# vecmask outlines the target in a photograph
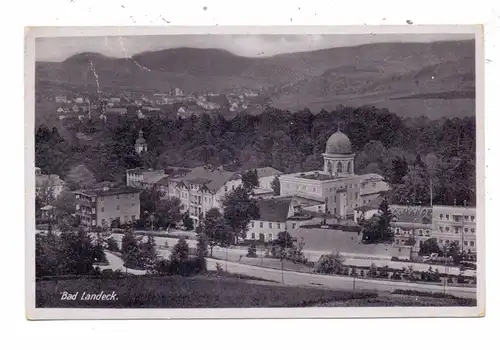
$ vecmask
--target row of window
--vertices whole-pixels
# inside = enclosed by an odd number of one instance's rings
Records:
[[[439,226],[439,231],[442,232],[450,232],[451,230],[452,229],[448,226]],[[460,232],[460,227],[454,227],[454,232],[455,234],[459,234]],[[464,228],[464,233],[469,233],[469,228],[465,227]],[[470,232],[474,234],[475,232],[475,228],[471,228],[470,227]]]
[[[252,232],[251,234],[251,238],[252,240],[259,239],[263,240],[265,238],[264,234],[259,234],[259,236],[258,238],[255,232]],[[273,237],[272,233],[268,233],[267,235],[267,239],[272,241]]]
[[[398,235],[403,234],[401,235],[406,235],[413,234],[413,231],[409,230],[399,229],[401,228],[395,228],[395,234]],[[419,229],[415,232],[419,235],[417,236],[430,236],[430,232],[431,233],[429,229],[427,229],[426,228],[425,233],[423,229]]]
[[[108,225],[108,223],[106,219],[102,219],[101,221],[101,225],[104,226]],[[137,216],[133,215],[130,217],[130,221],[136,221],[136,217]],[[129,221],[129,217],[128,216],[124,216],[124,222],[128,222]],[[121,218],[117,216],[115,220],[121,221]],[[92,221],[95,222],[95,220]]]
[[[468,246],[473,247],[475,246],[475,241],[465,241],[463,242],[464,246]],[[443,245],[444,244],[450,244],[451,242],[452,241],[448,240],[439,239],[439,244]],[[459,240],[455,240],[453,241],[457,244],[460,244],[460,242]]]
[[[283,225],[280,223],[275,223],[276,230],[277,229],[286,229],[285,225],[281,226]],[[272,222],[268,222],[268,228],[271,229],[273,228],[273,224]],[[259,225],[260,229],[264,228],[264,222],[260,222]],[[292,229],[296,229],[297,227],[297,223],[292,223]],[[255,223],[253,220],[251,223],[251,227],[254,228],[255,228]]]
[[[451,220],[451,219],[455,222],[461,222],[463,217],[463,221],[467,221],[474,222],[475,220],[475,216],[473,215],[470,216],[466,215],[463,216],[459,215],[454,215],[450,216],[449,214],[440,214],[439,216],[440,220]]]
[[[273,228],[273,223],[271,222],[268,223],[268,228],[271,229]],[[276,227],[277,229],[281,229],[281,223],[276,223]],[[255,226],[255,222],[252,221],[251,223],[251,227],[254,228]],[[262,222],[260,222],[260,228],[264,228],[264,223]]]

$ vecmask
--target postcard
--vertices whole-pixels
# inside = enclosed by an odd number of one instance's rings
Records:
[[[476,180],[484,176],[483,36],[481,26],[221,27],[37,27],[25,29],[26,301],[27,319],[306,318],[359,317],[476,317],[484,315],[484,183]]]

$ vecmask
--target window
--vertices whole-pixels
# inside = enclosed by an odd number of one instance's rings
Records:
[[[255,239],[255,234],[253,231],[251,234],[251,238],[254,239]]]
[[[447,243],[445,244],[449,244],[449,240],[444,241]]]
[[[104,219],[101,220],[101,225],[104,226],[106,225],[106,220]]]
[[[449,216],[450,215],[446,214],[446,220],[449,220]]]
[[[470,241],[470,246],[473,247],[474,247],[475,243],[474,241]]]
[[[95,208],[91,208],[93,209],[91,210],[92,214],[95,214],[96,210],[95,212]]]
[[[343,169],[342,164],[343,163],[339,162],[337,164],[337,171],[338,173],[342,173]]]
[[[439,239],[439,244],[443,244],[443,240],[441,239]]]
[[[471,233],[475,233],[475,228],[471,228]]]
[[[468,241],[464,241],[464,246],[468,246]]]
[[[260,222],[260,228],[263,228],[263,222]]]
[[[272,240],[273,239],[273,235],[270,233],[268,233],[268,240]]]
[[[355,199],[357,200],[359,197],[359,193],[357,192],[355,192]]]
[[[128,222],[128,216],[124,216],[124,221],[127,222]]]
[[[134,207],[135,205],[135,203],[133,203],[132,202],[131,207]]]
[[[296,227],[296,223],[292,223],[292,229],[295,229]]]
[[[76,204],[76,210],[79,210],[80,209],[80,205],[78,204]]]
[[[279,223],[277,223],[277,228],[280,229],[281,228],[281,224]]]
[[[92,220],[92,226],[95,226],[96,224],[96,220]]]
[[[395,242],[397,244],[399,244],[399,239],[396,239]]]
[[[118,205],[116,208],[116,210],[120,210],[120,206]]]
[[[135,196],[135,194],[133,192],[131,195],[131,198],[134,198]]]
[[[317,192],[317,190],[314,186],[313,188],[313,192]]]
[[[453,218],[455,222],[460,222],[460,216],[456,215],[454,215]]]
[[[464,228],[464,232],[467,233],[468,233],[469,229],[468,228]]]
[[[471,221],[474,221],[475,220],[475,216],[471,216]]]
[[[455,234],[458,234],[459,232],[459,228],[457,227],[455,227]]]
[[[132,215],[131,218],[132,221],[136,221],[136,216],[134,215]]]
[[[443,214],[440,214],[440,219],[443,219]]]
[[[251,223],[251,227],[254,228],[255,223],[252,221]]]
[[[91,201],[94,202],[95,202],[96,198],[97,197],[92,197]]]
[[[424,235],[429,236],[430,236],[430,230],[426,230],[426,234]]]
[[[465,215],[464,218],[465,221],[468,221],[469,220],[469,216]]]
[[[423,231],[421,228],[419,231],[419,236],[422,236],[423,235]]]
[[[457,240],[453,241],[456,243],[454,244],[459,244],[459,241]]]
[[[445,229],[448,233],[450,231],[450,227],[446,226]]]
[[[76,194],[76,199],[79,199],[80,197],[80,195],[78,194]]]
[[[104,212],[105,211],[104,207],[101,207],[101,212]]]
[[[272,223],[270,223],[268,224],[270,229],[272,229]]]
[[[439,226],[439,231],[442,232],[443,232],[443,227],[441,226]]]

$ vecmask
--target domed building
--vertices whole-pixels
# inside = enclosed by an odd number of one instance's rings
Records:
[[[325,172],[331,175],[344,176],[353,174],[354,160],[355,155],[352,151],[352,146],[348,137],[340,131],[337,131],[328,138],[326,145],[325,153],[323,153],[324,163],[324,172]]]
[[[315,206],[318,212],[330,214],[339,219],[354,218],[354,209],[368,203],[377,198],[388,189],[388,185],[380,174],[369,174],[355,175],[354,170],[354,160],[356,155],[353,151],[351,141],[347,135],[338,130],[329,137],[326,143],[325,151],[322,155],[324,162],[322,170],[280,175],[280,191],[281,197],[296,196],[317,200],[321,205]]]

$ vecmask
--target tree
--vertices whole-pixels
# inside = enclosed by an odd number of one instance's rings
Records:
[[[186,212],[183,217],[182,220],[183,220],[183,224],[186,229],[186,230],[190,231],[194,229],[194,222],[192,218],[191,218],[187,212]]]
[[[114,252],[118,252],[120,251],[119,246],[117,240],[113,237],[109,237],[106,241],[107,245],[107,249],[110,251]]]
[[[189,256],[189,247],[185,238],[183,236],[178,239],[177,243],[173,247],[170,259],[173,262],[182,263],[188,260]]]
[[[205,258],[208,254],[208,243],[207,238],[205,234],[200,232],[197,236],[197,258],[200,263],[201,261],[201,270],[204,271],[206,270],[206,260]]]
[[[242,184],[243,188],[244,188],[250,192],[256,188],[260,187],[258,173],[256,169],[252,169],[247,171],[242,174]]]
[[[226,222],[229,226],[234,234],[235,241],[237,242],[238,237],[245,238],[250,221],[259,218],[259,208],[255,199],[251,198],[249,191],[241,186],[239,186],[232,191],[226,194],[222,199],[223,216]]]
[[[139,258],[141,267],[147,266],[145,267],[151,268],[155,264],[158,257],[156,249],[156,244],[155,240],[153,236],[148,236],[146,242],[141,242],[139,252]]]
[[[393,234],[391,226],[391,223],[394,217],[390,209],[388,202],[384,199],[381,203],[379,207],[379,211],[378,215],[373,217],[372,220],[368,221],[365,225],[364,230],[364,239],[368,242],[372,243],[389,242],[393,241]]]
[[[216,246],[228,246],[231,241],[231,235],[230,233],[231,229],[226,223],[223,216],[217,208],[213,208],[208,210],[204,218],[203,223],[204,234],[207,240],[207,243],[210,248],[210,257],[213,253],[213,248]]]
[[[63,190],[55,200],[54,202],[54,206],[57,210],[60,213],[64,215],[70,215],[74,213],[75,213],[76,207],[76,199],[74,194],[68,191]]]
[[[328,254],[322,255],[316,264],[315,271],[321,273],[325,274],[329,274],[340,273],[342,270],[345,259],[340,253],[335,250]]]
[[[273,189],[274,195],[279,196],[280,194],[280,182],[279,177],[277,174],[272,181],[271,184],[271,188]]]
[[[161,227],[165,227],[174,226],[183,218],[181,211],[181,203],[180,199],[176,198],[170,198],[166,199],[161,199],[157,205],[156,211],[154,212],[154,216],[156,219],[156,225]]]
[[[82,229],[81,230],[61,233],[60,238],[60,245],[58,257],[59,273],[63,274],[78,275],[90,273],[93,269],[93,264],[98,261],[101,255],[101,251],[95,247],[90,236]]]
[[[124,234],[122,238],[122,257],[124,261],[125,266],[133,268],[141,265],[140,253],[139,244],[136,238],[131,230],[127,230]]]
[[[459,265],[462,260],[463,254],[461,251],[459,243],[458,243],[454,241],[446,246],[445,247],[444,251],[445,255],[445,258],[449,256],[453,258],[453,261],[455,265]]]
[[[437,239],[435,238],[430,238],[425,241],[420,243],[420,246],[419,255],[424,256],[422,255],[438,254],[438,256],[442,256],[443,252],[438,243]]]
[[[39,201],[42,205],[42,206],[55,204],[54,203],[55,199],[54,187],[49,184],[49,181],[44,181],[37,191],[36,195],[39,199]]]

